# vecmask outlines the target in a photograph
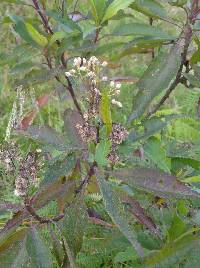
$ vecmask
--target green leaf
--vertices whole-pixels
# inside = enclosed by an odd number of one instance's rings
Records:
[[[46,185],[58,179],[59,177],[64,176],[68,177],[71,174],[72,170],[75,166],[76,156],[72,153],[64,157],[60,158],[56,160],[51,164],[49,165],[44,175],[44,178],[42,182],[42,185]]]
[[[168,87],[171,81],[177,74],[181,63],[181,57],[182,49],[180,43],[174,46],[173,46],[169,53],[161,53],[153,60],[148,68],[143,75],[138,84],[139,89],[137,94],[134,100],[134,111],[129,120],[135,119],[141,116],[148,107],[152,100],[164,90]]]
[[[157,138],[153,137],[151,137],[147,142],[144,147],[145,154],[156,164],[158,168],[168,173],[170,173],[171,164],[170,160],[171,159],[166,157],[166,150],[163,149],[161,143]]]
[[[107,157],[109,153],[111,146],[111,141],[109,140],[102,140],[101,142],[97,144],[96,149],[95,156],[95,160],[99,166],[105,166],[108,164],[108,160]]]
[[[39,46],[44,47],[48,44],[48,42],[46,38],[47,37],[45,37],[38,32],[30,23],[25,23],[26,28],[28,33],[30,36]]]
[[[134,169],[123,169],[115,171],[109,174],[119,179],[133,187],[162,197],[166,198],[173,197],[182,199],[186,198],[191,199],[198,199],[200,195],[196,191],[192,190],[189,186],[180,181],[174,176],[163,173],[156,170],[145,168],[138,168]]]
[[[189,177],[182,179],[183,182],[188,183],[199,183],[200,181],[200,175],[195,176]]]
[[[14,268],[23,267],[27,260],[27,256],[25,247],[24,246],[24,242],[27,232],[28,228],[23,228],[19,230],[6,236],[5,237],[4,239],[0,241],[0,262],[2,267],[8,268],[12,267]]]
[[[73,145],[74,147],[85,148],[86,145],[85,144],[81,138],[76,127],[77,124],[84,124],[83,118],[82,118],[78,112],[69,108],[67,108],[64,112],[64,125],[65,131],[66,143]]]
[[[130,23],[128,24],[120,24],[115,28],[111,34],[113,35],[120,36],[136,35],[141,36],[151,36],[156,37],[160,39],[172,39],[172,37],[161,29],[160,28],[145,24],[137,23]]]
[[[108,182],[98,176],[97,180],[103,197],[106,210],[113,221],[118,227],[120,230],[122,232],[132,245],[134,249],[135,249],[139,256],[143,256],[143,251],[140,245],[137,241],[137,238],[134,232],[134,231],[129,225],[125,215],[124,209],[117,195],[113,190]]]
[[[80,193],[70,206],[65,210],[65,216],[61,223],[60,224],[62,231],[62,233],[69,244],[70,244],[70,248],[75,256],[80,250],[82,245],[84,233],[87,227],[88,221],[87,208],[83,199],[83,195]]]
[[[92,14],[94,18],[95,22],[96,25],[99,26],[102,18],[103,17],[106,5],[106,0],[88,0],[89,5],[90,5],[92,10]]]
[[[102,23],[108,20],[114,16],[115,15],[116,15],[119,10],[127,8],[134,0],[114,0],[108,7],[105,12],[105,14],[102,20]]]
[[[50,251],[49,250],[40,236],[37,230],[32,228],[28,234],[27,237],[26,246],[28,254],[30,258],[31,265],[33,265],[33,267],[48,268],[49,268],[53,267],[51,257]]]
[[[165,10],[163,6],[159,3],[161,1],[149,0],[136,0],[130,7],[152,18],[163,18],[167,17],[166,11]]]
[[[27,130],[23,131],[18,131],[18,133],[25,136],[44,144],[52,145],[56,146],[57,145],[64,148],[66,143],[64,137],[60,134],[55,131],[55,130],[48,126],[32,125],[28,127]]]
[[[174,267],[181,262],[184,258],[187,260],[192,251],[199,247],[200,239],[200,235],[198,230],[196,234],[193,233],[193,230],[190,231],[181,236],[173,242],[167,244],[160,250],[151,255],[145,259],[145,263],[144,267],[146,268],[150,268],[161,267],[159,268]]]
[[[107,135],[109,135],[112,130],[112,121],[110,105],[110,98],[107,90],[104,90],[102,93],[100,103],[100,108],[99,106],[100,112],[100,116],[103,122],[106,126],[107,130]]]
[[[60,32],[55,32],[51,37],[48,45],[51,46],[58,40],[61,40],[69,36],[69,34],[67,34],[67,33],[63,31],[58,31]]]
[[[168,231],[169,239],[171,240],[175,240],[177,238],[186,231],[186,225],[180,217],[175,213],[172,220],[172,223]]]

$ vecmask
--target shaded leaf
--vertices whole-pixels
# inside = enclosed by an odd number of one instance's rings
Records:
[[[158,168],[168,173],[170,173],[171,164],[170,159],[171,158],[167,158],[166,154],[166,150],[163,149],[161,143],[157,138],[153,137],[151,137],[147,142],[144,147],[145,154],[155,163]]]
[[[134,169],[123,169],[112,172],[109,174],[119,179],[133,187],[140,189],[144,191],[152,193],[165,198],[169,197],[194,199],[199,198],[199,194],[193,190],[187,185],[180,181],[174,176],[159,172],[158,170],[149,169],[145,168],[138,168]]]
[[[44,178],[42,182],[42,185],[46,185],[58,179],[59,177],[64,176],[68,177],[71,173],[75,165],[76,158],[74,154],[72,153],[62,158],[60,158],[49,165],[44,175]]]
[[[132,245],[133,247],[139,255],[139,256],[143,256],[143,251],[140,245],[137,241],[137,238],[135,234],[133,229],[130,227],[128,223],[124,212],[123,207],[119,199],[116,194],[112,189],[110,185],[102,178],[98,177],[98,183],[103,197],[106,210],[113,221],[118,227],[120,230],[122,232]]]
[[[50,251],[49,250],[40,236],[37,230],[32,228],[29,232],[27,236],[26,246],[28,254],[30,259],[31,265],[33,265],[33,267],[50,268],[53,267],[51,257]]]
[[[31,125],[33,126],[30,126],[24,131],[19,130],[18,133],[30,138],[34,140],[38,141],[42,143],[53,145],[57,145],[64,146],[65,142],[64,138],[58,133],[53,129],[51,127],[47,126]]]
[[[24,267],[25,268],[28,261],[28,257],[27,252],[25,246],[25,238],[27,231],[26,229],[22,229],[18,231],[17,231],[4,242],[0,247],[0,259],[1,267],[6,268],[20,268]]]
[[[155,97],[168,87],[171,81],[177,74],[181,63],[181,59],[182,47],[178,44],[173,46],[169,53],[161,53],[155,58],[147,69],[138,83],[139,90],[134,100],[134,105],[133,103],[134,111],[132,115],[131,114],[130,120],[136,119],[144,113],[148,106]]]
[[[84,202],[82,194],[80,194],[66,210],[65,212],[65,216],[61,223],[61,227],[62,233],[69,244],[71,249],[75,256],[80,250],[82,245],[84,232],[87,227],[88,216],[87,215],[87,209]]]
[[[130,208],[129,210],[140,223],[145,226],[153,233],[157,235],[159,235],[159,231],[155,223],[152,218],[148,215],[144,208],[141,207],[140,203],[136,200],[132,198],[128,197],[122,197],[123,201],[124,201],[129,204],[130,204]]]

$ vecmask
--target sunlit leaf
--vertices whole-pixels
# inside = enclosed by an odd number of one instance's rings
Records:
[[[133,1],[134,3],[134,0],[114,0],[107,8],[105,12],[105,14],[102,20],[102,22],[104,22],[108,20],[114,16],[119,10],[127,8]]]

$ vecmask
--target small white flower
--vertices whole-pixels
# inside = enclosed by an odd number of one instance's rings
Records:
[[[82,62],[82,59],[79,57],[74,59],[74,64],[73,65],[78,68],[79,68]]]
[[[111,103],[114,105],[119,106],[117,107],[122,108],[122,103],[118,101],[117,101],[114,99],[112,99]]]
[[[96,86],[97,83],[96,80],[92,79],[94,80],[91,81],[92,85]]]
[[[39,148],[37,149],[36,150],[37,153],[41,153],[43,151]]]
[[[16,196],[20,196],[20,194],[16,188],[14,191],[14,195]]]
[[[103,61],[102,64],[103,67],[105,67],[109,64],[108,63],[107,61]]]
[[[88,77],[93,78],[95,77],[95,73],[91,71],[88,73]]]
[[[71,77],[73,75],[69,72],[65,72],[65,74],[67,77]]]
[[[102,77],[102,81],[106,82],[107,80],[108,82],[108,78],[109,77],[106,76]]]
[[[116,95],[119,95],[120,94],[120,90],[116,90]]]
[[[117,83],[116,85],[116,89],[120,89],[121,87],[121,83]]]
[[[110,82],[110,87],[113,88],[115,87],[115,82],[113,81]]]
[[[84,66],[81,66],[80,69],[80,71],[86,71],[88,69]]]
[[[86,65],[87,62],[85,58],[83,58],[82,61],[83,65]]]
[[[72,74],[75,74],[77,72],[73,69],[72,68],[69,72]]]

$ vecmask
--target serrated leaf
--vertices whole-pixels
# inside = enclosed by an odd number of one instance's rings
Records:
[[[29,232],[27,236],[26,246],[27,250],[30,260],[31,265],[33,265],[33,267],[49,268],[53,267],[52,263],[51,256],[50,252],[48,248],[45,244],[45,243],[40,236],[37,230],[32,228]]]
[[[134,0],[114,0],[107,8],[105,12],[105,14],[102,20],[102,23],[108,20],[114,16],[115,15],[116,15],[119,10],[127,8],[133,1],[134,3]]]
[[[4,242],[4,244],[1,244],[0,249],[0,262],[2,267],[5,268],[25,268],[28,261],[28,257],[27,252],[25,246],[25,238],[27,230],[28,229],[23,229],[18,231],[17,231]]]
[[[143,190],[143,191],[152,193],[165,198],[173,197],[182,199],[186,198],[191,199],[196,199],[200,196],[197,192],[193,190],[186,184],[180,181],[174,176],[163,173],[156,170],[145,168],[138,168],[134,169],[123,169],[109,173],[113,176],[119,179],[133,187]]]
[[[107,157],[109,153],[111,146],[111,141],[109,140],[102,140],[101,142],[97,144],[95,154],[95,160],[99,166],[106,166],[108,164],[108,160]]]
[[[84,202],[82,194],[79,194],[73,202],[65,211],[65,216],[60,225],[62,232],[62,233],[69,244],[70,244],[70,248],[75,256],[80,250],[82,245],[84,233],[87,227],[88,216],[87,213],[87,208]]]
[[[175,267],[175,265],[179,264],[181,260],[186,259],[188,258],[190,254],[195,248],[199,248],[200,239],[200,235],[198,230],[197,234],[193,234],[193,230],[190,231],[181,236],[173,242],[166,244],[162,249],[147,257],[144,263],[144,267],[147,268],[151,268],[158,267],[162,268],[169,267]],[[138,267],[140,266],[135,266]]]
[[[120,230],[122,232],[132,245],[133,247],[139,255],[139,256],[143,256],[143,251],[140,245],[137,241],[137,238],[135,234],[133,229],[130,227],[128,223],[124,212],[123,207],[117,195],[112,189],[108,182],[98,176],[97,180],[103,197],[106,210],[113,221],[118,227]]]
[[[173,46],[170,52],[160,53],[151,63],[148,68],[145,72],[140,80],[139,79],[138,86],[139,90],[134,100],[134,104],[133,105],[134,111],[130,118],[130,120],[136,119],[142,115],[145,111],[153,99],[169,86],[171,80],[175,77],[178,72],[181,62],[181,57],[182,49],[178,43],[177,45]]]
[[[166,153],[166,152],[162,147],[161,143],[157,138],[153,137],[151,137],[147,142],[144,147],[145,154],[157,165],[157,167],[165,172],[170,173],[171,164],[170,159],[171,158],[167,158]]]
[[[44,175],[44,178],[42,182],[42,185],[46,185],[58,179],[59,177],[64,176],[68,177],[71,174],[72,170],[75,166],[76,156],[72,153],[63,158],[60,158],[56,161],[49,165]]]
[[[100,104],[99,108],[100,116],[103,122],[106,126],[107,131],[107,135],[109,135],[112,130],[112,121],[110,105],[110,98],[108,94],[108,91],[104,90],[102,93],[101,97]]]

